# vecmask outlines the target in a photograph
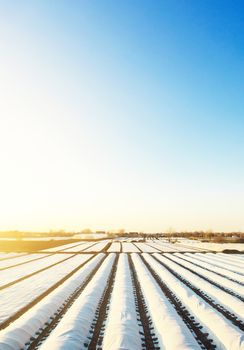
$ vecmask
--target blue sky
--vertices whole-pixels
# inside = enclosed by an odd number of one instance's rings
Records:
[[[244,4],[240,1],[96,1],[11,1],[0,1],[0,95],[0,154],[2,167],[1,176],[1,229],[47,230],[53,228],[78,229],[86,227],[97,229],[118,229],[151,231],[166,230],[171,226],[177,230],[210,229],[225,231],[244,229],[244,167],[243,163],[244,99]]]

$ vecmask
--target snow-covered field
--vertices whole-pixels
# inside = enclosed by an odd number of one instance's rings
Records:
[[[213,253],[214,249],[191,245],[184,241],[172,244],[164,240],[149,240],[145,242],[105,240],[100,242],[83,242],[61,246],[33,254],[0,253],[0,350],[7,350],[57,350],[96,349],[113,350],[168,349],[172,350],[209,349],[233,350],[244,349],[244,254],[235,254]],[[244,250],[242,245],[239,250]]]

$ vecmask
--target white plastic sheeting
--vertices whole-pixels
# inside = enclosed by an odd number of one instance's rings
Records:
[[[180,251],[183,249],[179,248],[176,248],[175,244],[168,243],[167,241],[163,240],[155,240],[154,243],[159,247],[156,247],[164,252],[171,252]]]
[[[154,252],[159,252],[159,249],[153,247],[145,243],[135,243],[136,246],[143,252],[153,253]]]
[[[71,277],[32,308],[17,320],[10,324],[10,326],[0,332],[0,350],[18,350],[22,349],[31,337],[35,337],[35,333],[49,321],[51,316],[57,311],[68,298],[84,281],[88,275],[95,267],[103,257],[103,254],[98,254]],[[91,257],[87,254],[84,258],[84,262]]]
[[[108,243],[110,241],[104,241],[97,243],[91,247],[87,248],[86,251],[87,252],[99,252],[103,250],[101,249],[104,249]]]
[[[206,294],[212,297],[217,303],[221,304],[226,307],[229,311],[234,312],[238,317],[244,321],[244,303],[238,299],[231,295],[221,290],[210,283],[195,275],[189,271],[178,265],[175,262],[171,261],[164,257],[158,254],[154,254],[155,258],[156,257],[166,265],[176,272],[181,276],[187,280],[194,286],[200,289]]]
[[[230,258],[228,254],[224,255],[220,254],[214,254],[214,256],[217,260],[218,259],[220,260],[218,261],[229,262],[227,263],[233,266],[243,268],[243,261],[240,261],[236,259]]]
[[[35,272],[36,272],[53,264],[61,261],[68,258],[70,256],[63,254],[56,254],[58,255],[53,255],[48,257],[48,259],[42,259],[35,261],[28,263],[30,264],[20,265],[6,270],[0,271],[0,287],[4,285],[19,279]]]
[[[48,248],[41,251],[43,252],[54,252],[62,250],[62,251],[72,247],[74,247],[80,244],[81,243],[74,242],[72,243],[60,245],[54,246],[56,247]]]
[[[244,254],[232,254],[218,253],[217,255],[224,258],[226,260],[238,262],[242,262],[240,263],[244,264]]]
[[[4,260],[0,261],[0,270],[3,269],[10,267],[14,265],[20,264],[23,263],[27,263],[32,260],[43,257],[44,259],[50,255],[46,254],[29,254],[27,255],[21,256],[17,258]]]
[[[236,263],[238,264],[228,261],[225,260],[227,259],[222,258],[216,254],[211,254],[207,253],[206,255],[205,253],[205,257],[208,257],[212,262],[216,264],[216,266],[224,267],[224,268],[234,272],[239,273],[243,275],[244,275],[243,268],[243,264],[241,263]]]
[[[82,243],[81,243],[78,245],[74,247],[73,247],[63,250],[67,253],[68,252],[72,253],[70,252],[81,252],[94,245],[94,242],[84,242]]]
[[[120,242],[113,242],[107,251],[110,252],[120,252],[121,246]]]
[[[150,240],[146,242],[149,244],[150,244],[150,246],[155,248],[156,249],[161,252],[164,251],[162,246],[155,241]]]
[[[199,255],[187,253],[183,255],[184,259],[202,266],[203,267],[209,269],[213,272],[219,273],[225,276],[233,279],[239,282],[244,283],[244,276],[243,276],[232,271],[227,270],[221,267],[216,266],[211,260],[211,258],[209,258],[199,257]]]
[[[197,250],[195,249],[199,250],[196,248],[194,248],[190,246],[180,243],[174,243],[173,245],[175,250],[181,252],[191,252]]]
[[[201,298],[192,291],[191,289],[184,285],[153,258],[145,253],[143,255],[148,262],[160,277],[182,302],[186,307],[204,326],[213,339],[219,350],[244,350],[244,333],[226,319]]]
[[[155,330],[160,343],[160,348],[167,350],[172,350],[179,349],[184,350],[201,349],[194,337],[185,324],[179,316],[174,308],[167,299],[154,279],[137,254],[132,254],[133,263],[134,263],[136,271],[149,312],[152,319]]]
[[[218,275],[213,272],[208,271],[191,263],[181,259],[178,256],[178,254],[174,255],[175,254],[170,255],[166,254],[170,259],[174,260],[198,273],[212,281],[218,283],[224,287],[237,293],[242,296],[244,296],[244,287],[237,283],[229,280],[226,278]]]
[[[244,245],[243,243],[237,244],[239,243],[216,243],[204,242],[193,240],[183,239],[180,241],[185,244],[192,247],[199,248],[199,250],[206,250],[217,251],[221,252],[225,249],[235,249],[240,251],[244,251]]]
[[[125,252],[140,252],[140,250],[132,243],[126,242],[122,242],[122,251]]]
[[[244,276],[243,268],[239,268],[231,265],[227,262],[225,261],[221,261],[217,260],[213,257],[207,254],[196,254],[196,257],[198,257],[205,260],[209,261],[215,266],[220,267],[224,269],[233,273],[238,274],[241,276]]]
[[[127,255],[123,254],[120,254],[111,300],[107,322],[102,346],[103,350],[107,350],[134,349],[134,350],[141,349],[142,341],[139,332],[140,330],[138,324],[132,283],[130,270]]]
[[[163,245],[162,243],[158,243],[160,242],[156,240],[154,241],[150,240],[149,242],[148,240],[148,244],[150,244],[150,246],[154,247],[161,252],[170,252],[175,251],[175,250],[171,248],[171,249],[167,246],[165,244]]]
[[[101,298],[107,283],[109,275],[111,271],[111,266],[113,263],[115,258],[115,254],[111,253],[105,260],[93,278],[86,287],[78,299],[74,303],[67,312],[64,317],[51,334],[41,346],[39,350],[79,350],[85,348],[85,343],[89,343],[90,341],[88,337],[98,304]]]
[[[19,254],[16,253],[10,253],[4,252],[0,252],[0,260],[3,259],[8,258]],[[22,255],[24,254],[20,254],[18,255]]]
[[[79,255],[75,256],[71,259],[33,276],[1,291],[0,298],[0,324],[28,304],[45,291],[60,280],[86,260],[89,255]]]
[[[10,259],[13,261],[17,258],[21,257],[22,256],[27,255],[27,253],[0,253],[0,261]]]

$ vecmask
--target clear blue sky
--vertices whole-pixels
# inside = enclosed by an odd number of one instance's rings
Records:
[[[0,229],[47,230],[53,228],[78,229],[86,227],[97,229],[118,229],[152,231],[165,230],[171,227],[178,230],[209,229],[226,231],[244,229],[244,24],[244,3],[240,1],[194,1],[186,0],[150,1],[94,1],[83,0],[59,1],[24,1],[0,0],[0,152],[1,170],[0,174],[1,212]]]

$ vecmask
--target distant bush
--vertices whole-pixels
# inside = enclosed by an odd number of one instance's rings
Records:
[[[241,251],[233,249],[224,249],[222,252],[226,254],[238,254],[243,253]]]

